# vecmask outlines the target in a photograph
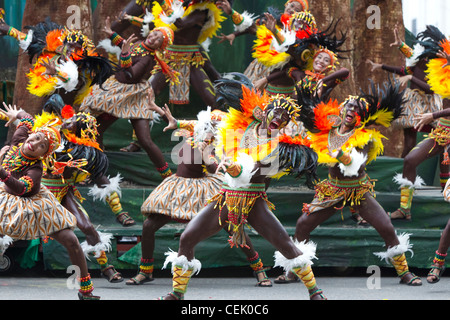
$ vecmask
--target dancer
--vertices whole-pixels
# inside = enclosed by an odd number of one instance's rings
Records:
[[[106,176],[106,171],[109,165],[109,161],[97,142],[96,138],[98,134],[96,120],[90,115],[83,112],[79,112],[79,125],[87,125],[91,126],[86,132],[92,134],[88,137],[84,134],[89,139],[87,140],[81,137],[82,131],[75,125],[70,128],[78,132],[72,132],[66,129],[63,135],[63,139],[68,141],[77,145],[74,150],[81,153],[80,160],[84,155],[84,151],[92,150],[92,153],[87,152],[96,161],[90,161],[88,168],[96,171],[96,174],[91,174],[90,178],[95,184],[89,190],[88,195],[93,197],[93,201],[100,200],[108,204],[112,212],[115,216],[115,220],[124,227],[132,226],[136,224],[128,212],[123,209],[121,201],[121,194],[120,183],[123,178],[119,175],[111,178]],[[44,105],[43,110],[56,115],[61,119],[67,118],[71,114],[75,115],[75,111],[71,112],[69,107],[65,109],[67,112],[62,112],[66,105],[60,95],[54,94],[48,99]],[[66,160],[69,156],[65,155]],[[78,122],[72,122],[73,125]],[[85,149],[91,147],[94,149]]]
[[[149,196],[142,205],[141,212],[146,218],[143,225],[142,239],[141,243],[142,255],[139,266],[139,273],[128,281],[127,284],[134,285],[139,285],[153,280],[153,255],[155,239],[155,232],[171,221],[186,223],[192,220],[201,209],[207,204],[207,200],[219,192],[223,177],[222,173],[216,173],[218,164],[214,156],[214,137],[224,113],[218,110],[209,110],[199,112],[197,121],[177,121],[172,117],[168,108],[162,109],[154,105],[154,110],[159,110],[161,117],[166,116],[170,124],[164,130],[181,128],[175,134],[179,136],[184,136],[186,139],[179,151],[177,173],[164,180]],[[246,242],[248,246],[240,248],[246,255],[252,269],[257,279],[257,286],[264,287],[269,287],[273,285],[266,274],[264,266],[258,254],[254,249],[248,236],[246,234]]]
[[[278,98],[271,99],[268,95],[262,95],[243,85],[240,94],[232,93],[227,105],[238,109],[230,109],[220,130],[218,144],[215,151],[223,149],[224,157],[218,168],[226,167],[225,179],[221,191],[210,200],[208,205],[188,224],[180,239],[179,252],[168,252],[165,266],[172,262],[173,284],[173,291],[161,299],[183,299],[191,276],[200,271],[201,264],[194,256],[194,247],[200,242],[221,230],[226,225],[234,232],[230,240],[231,245],[246,246],[244,227],[248,223],[262,236],[278,249],[275,255],[275,265],[295,272],[304,282],[312,299],[325,299],[323,292],[317,287],[315,278],[310,267],[314,258],[315,248],[313,244],[294,243],[272,212],[274,206],[267,198],[264,181],[268,175],[276,175],[280,169],[275,163],[287,168],[286,164],[293,160],[287,156],[298,150],[297,159],[308,167],[300,167],[297,162],[290,168],[292,175],[313,174],[316,159],[306,146],[297,141],[295,145],[291,145],[292,149],[281,147],[277,140],[278,130],[284,127],[299,111],[295,103],[289,100]],[[239,86],[242,82],[237,81],[233,84],[227,81],[217,87],[218,92],[225,92],[227,86]],[[281,157],[279,162],[271,161],[276,153]]]
[[[101,269],[101,275],[109,281],[114,283],[123,281],[121,274],[115,270],[113,265],[109,265],[105,250],[110,251],[112,234],[99,232],[93,225],[86,210],[81,203],[85,200],[77,189],[75,185],[89,180],[96,181],[105,176],[109,163],[107,157],[99,147],[96,141],[97,125],[95,118],[85,113],[76,113],[71,106],[66,105],[57,112],[63,122],[61,129],[62,147],[56,151],[54,157],[57,170],[45,171],[42,184],[50,190],[62,205],[76,217],[77,226],[86,237],[85,241],[80,244],[87,259],[92,253]],[[47,103],[43,110],[49,109]],[[42,116],[50,113],[44,111]]]
[[[214,36],[221,27],[221,23],[224,19],[222,12],[216,5],[214,0],[192,0],[190,1],[184,1],[182,7],[180,1],[173,1],[172,6],[173,13],[168,19],[166,15],[160,14],[155,17],[155,25],[161,25],[170,27],[175,29],[173,44],[168,47],[165,56],[165,61],[175,70],[179,73],[179,81],[169,83],[170,87],[169,92],[169,102],[178,105],[190,104],[190,88],[192,87],[198,94],[206,106],[210,106],[214,108],[216,99],[214,88],[212,81],[216,80],[220,77],[217,72],[211,71],[211,65],[209,59],[201,48],[204,43]],[[155,93],[157,96],[168,84],[161,71],[154,74],[150,80]]]
[[[440,163],[442,186],[444,186],[448,178],[448,166],[450,162],[448,156],[447,148],[448,142],[445,138],[450,126],[449,117],[440,117],[436,128],[432,130],[430,134],[406,155],[404,159],[403,173],[395,175],[394,180],[401,188],[400,208],[389,214],[392,219],[400,219],[411,220],[412,216],[411,210],[414,193],[416,189],[424,185],[423,179],[417,175],[417,167],[426,160],[438,155],[442,155]],[[418,35],[417,41],[424,49],[418,59],[420,61],[428,61],[428,66],[425,70],[425,77],[428,78],[429,92],[439,95],[442,99],[442,109],[443,111],[449,107],[449,103],[445,96],[440,91],[440,86],[433,87],[430,83],[439,76],[441,68],[446,63],[447,59],[438,58],[439,51],[443,50],[440,44],[443,41],[447,41],[445,36],[436,28],[432,26],[428,26],[426,30]],[[439,64],[430,69],[429,64],[432,62]],[[415,128],[422,130],[424,126]],[[438,84],[438,81],[433,82]],[[440,111],[437,110],[432,113]]]
[[[383,149],[382,136],[378,130],[369,128],[370,125],[382,125],[388,128],[393,120],[401,116],[404,91],[400,92],[398,83],[394,84],[390,81],[385,84],[384,90],[377,89],[373,83],[370,93],[357,96],[349,96],[340,106],[334,99],[325,104],[308,92],[300,93],[298,103],[302,105],[301,119],[308,130],[308,135],[311,141],[311,146],[317,153],[319,157],[319,163],[329,166],[329,178],[322,181],[315,186],[316,193],[312,202],[303,206],[303,213],[297,222],[295,236],[296,241],[308,241],[313,230],[346,205],[354,207],[358,210],[360,215],[373,226],[384,240],[387,248],[386,252],[374,253],[379,257],[393,264],[401,282],[410,285],[421,285],[421,280],[409,271],[405,253],[411,250],[412,246],[409,242],[409,234],[397,235],[393,226],[385,211],[374,198],[374,184],[365,171],[366,166],[382,153]]]
[[[442,233],[440,239],[438,248],[435,253],[431,267],[431,268],[427,275],[427,282],[434,284],[440,281],[440,279],[443,274],[445,270],[445,261],[448,253],[447,253],[450,246],[450,220],[448,220],[447,224]],[[443,193],[445,201],[450,202],[450,180],[448,180],[447,184]]]
[[[91,87],[96,84],[102,87],[103,83],[112,75],[115,69],[108,59],[101,57],[92,41],[79,30],[73,30],[57,24],[48,19],[30,28],[27,34],[7,25],[4,20],[0,20],[0,35],[8,35],[18,40],[21,48],[29,54],[31,64],[35,61],[27,76],[30,81],[27,88],[30,93],[39,97],[48,97],[58,90],[63,89],[61,93],[66,103],[75,106],[79,106],[85,97],[89,94]]]
[[[121,69],[104,84],[104,90],[97,86],[93,88],[92,94],[83,101],[80,110],[96,116],[99,124],[98,130],[99,134],[98,141],[102,148],[103,142],[103,133],[119,118],[129,119],[134,129],[140,145],[146,152],[150,160],[156,167],[163,179],[171,175],[171,171],[159,147],[152,141],[150,133],[149,120],[155,119],[153,113],[148,107],[148,91],[153,89],[147,80],[156,65],[160,66],[164,71],[164,77],[174,80],[176,75],[161,58],[164,51],[173,41],[173,31],[165,27],[155,28],[144,41],[133,43],[135,39],[133,35],[125,40],[110,29],[110,21],[108,17],[105,30],[115,45],[121,46],[122,50],[121,59]]]
[[[267,22],[264,18],[258,19],[255,20],[254,15],[245,11],[241,14],[232,9],[232,6],[228,0],[219,0],[216,5],[223,10],[227,14],[231,16],[234,26],[234,32],[227,35],[222,34],[217,37],[221,39],[219,42],[229,41],[231,46],[236,38],[237,37],[246,34],[252,34],[257,35],[257,31]],[[267,11],[276,18],[278,29],[282,30],[289,27],[289,20],[294,14],[305,11],[309,11],[309,4],[307,0],[288,0],[285,4],[283,13],[279,12],[274,7],[269,7]],[[244,73],[254,84],[257,80],[265,78],[271,72],[269,67],[261,63],[255,58],[246,69]]]
[[[79,299],[83,300],[100,299],[92,294],[94,289],[83,252],[76,236],[73,231],[76,226],[76,219],[74,215],[64,208],[47,188],[41,185],[41,181],[43,170],[43,162],[46,162],[47,168],[51,168],[51,156],[60,144],[60,137],[59,128],[50,125],[61,123],[56,121],[36,128],[32,116],[23,111],[4,103],[5,110],[1,110],[0,113],[7,121],[7,127],[18,119],[19,123],[12,138],[10,147],[8,152],[4,157],[0,171],[0,178],[2,182],[0,189],[0,195],[2,202],[0,209],[0,234],[7,236],[14,240],[30,240],[50,236],[63,245],[68,252],[72,263],[80,268],[80,273],[78,278],[80,282]]]
[[[392,124],[403,129],[404,137],[404,146],[402,154],[402,159],[417,145],[417,132],[414,128],[414,116],[419,114],[438,111],[442,109],[442,101],[441,97],[433,92],[427,82],[425,73],[430,56],[427,54],[423,54],[424,47],[420,44],[420,40],[425,34],[419,34],[415,41],[414,50],[404,43],[398,35],[398,28],[394,28],[394,32],[395,42],[390,46],[396,46],[406,58],[406,66],[392,66],[384,64],[376,63],[368,59],[367,62],[371,67],[371,71],[382,70],[399,75],[399,81],[404,84],[410,83],[409,87],[405,89],[405,98],[407,101],[404,108],[404,114]],[[429,127],[423,128],[424,132],[431,132]],[[441,174],[446,174],[448,179],[448,168]],[[434,128],[437,123],[433,123]]]

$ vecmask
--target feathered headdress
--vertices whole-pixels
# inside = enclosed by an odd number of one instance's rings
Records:
[[[441,47],[442,42],[446,41],[446,37],[436,26],[428,25],[424,31],[418,34],[413,44],[419,44],[423,47],[423,51],[417,58],[417,60],[428,59],[428,60],[433,59],[437,57],[437,53],[442,50],[442,45]]]

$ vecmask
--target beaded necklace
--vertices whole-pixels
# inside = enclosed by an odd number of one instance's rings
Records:
[[[17,171],[21,171],[25,168],[34,165],[37,161],[37,159],[27,158],[23,153],[21,149],[23,142],[17,146],[12,146],[8,152],[2,164],[3,168],[7,171],[12,172]]]
[[[131,54],[131,56],[140,56],[144,57],[150,54],[154,55],[154,50],[151,49],[146,46],[143,41],[133,47]]]

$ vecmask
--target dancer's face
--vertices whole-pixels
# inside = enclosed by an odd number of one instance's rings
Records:
[[[289,15],[293,15],[294,13],[303,11],[303,7],[302,6],[299,2],[295,1],[291,1],[293,2],[288,2],[285,6],[285,8],[284,13]]]
[[[29,135],[29,136],[23,144],[22,149],[23,154],[29,158],[36,159],[40,158],[46,154],[49,148],[49,142],[43,132],[37,132]]]
[[[318,54],[314,60],[313,65],[314,71],[320,73],[326,70],[326,68],[330,66],[331,64],[331,60],[330,56],[326,53],[324,52],[322,52]]]
[[[159,49],[163,43],[164,37],[162,32],[158,31],[152,31],[147,37],[145,41],[145,44],[150,48],[154,50]]]
[[[343,124],[347,126],[348,127],[354,127],[356,124],[357,120],[357,116],[358,116],[360,111],[360,107],[357,101],[355,100],[349,100],[345,105],[342,112],[343,120]]]
[[[268,135],[271,136],[273,131],[280,130],[286,127],[290,119],[289,115],[287,111],[283,109],[278,108],[276,109],[272,109],[266,113],[265,119],[264,120]]]

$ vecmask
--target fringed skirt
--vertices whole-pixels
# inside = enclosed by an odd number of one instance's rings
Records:
[[[188,178],[180,177],[174,174],[163,180],[160,185],[155,188],[141,206],[141,212],[144,216],[148,216],[152,214],[159,214],[169,216],[174,220],[181,222],[189,222],[200,211],[207,205],[209,199],[219,192],[223,178],[223,174],[208,175],[202,178]]]
[[[76,220],[75,216],[62,206],[59,202],[47,188],[41,185],[40,192],[34,196],[28,197],[22,197],[13,195],[5,191],[3,182],[0,186],[0,234],[9,236],[15,240],[31,240],[48,236],[65,229],[74,229],[76,225]]]
[[[440,118],[437,127],[428,135],[425,137],[432,139],[436,142],[437,145],[442,146],[446,146],[450,144],[450,119]]]
[[[191,67],[202,67],[205,63],[207,59],[202,54],[200,50],[200,45],[171,45],[166,50],[165,55],[165,59],[173,70],[177,73],[178,79],[177,83],[170,83],[169,96],[169,102],[177,105],[189,104],[190,100],[190,83]],[[158,70],[158,65],[152,73]]]
[[[154,114],[149,108],[149,94],[153,96],[153,89],[148,81],[135,84],[125,84],[118,81],[112,75],[103,85],[103,90],[97,85],[93,86],[92,91],[83,101],[80,107],[80,111],[89,113],[95,116],[104,113],[110,114],[118,118],[125,119],[143,119],[154,120]]]
[[[265,183],[262,184],[253,184],[246,188],[233,189],[224,184],[219,193],[209,200],[209,202],[216,202],[215,208],[219,207],[219,212],[221,213],[224,206],[226,206],[228,211],[228,219],[229,229],[234,233],[229,242],[232,247],[235,245],[243,247],[247,246],[244,231],[244,227],[247,223],[249,215],[254,205],[259,198],[263,199],[271,211],[275,210],[275,206],[269,201],[265,189]]]
[[[401,128],[413,128],[415,124],[414,117],[419,114],[430,113],[442,110],[442,99],[439,95],[435,94],[426,94],[418,90],[413,90],[409,88],[405,90],[405,97],[406,102],[403,107],[403,115],[397,119],[393,122],[393,126]],[[434,121],[431,126],[435,127],[438,121]]]
[[[311,203],[303,205],[303,212],[308,214],[308,215],[336,205],[342,201],[343,201],[342,208],[334,208],[338,211],[347,205],[352,206],[359,205],[364,200],[364,196],[369,192],[374,196],[374,184],[375,180],[371,180],[366,174],[364,177],[353,180],[340,180],[329,177],[329,178],[318,183],[315,188],[315,195],[313,200]]]

